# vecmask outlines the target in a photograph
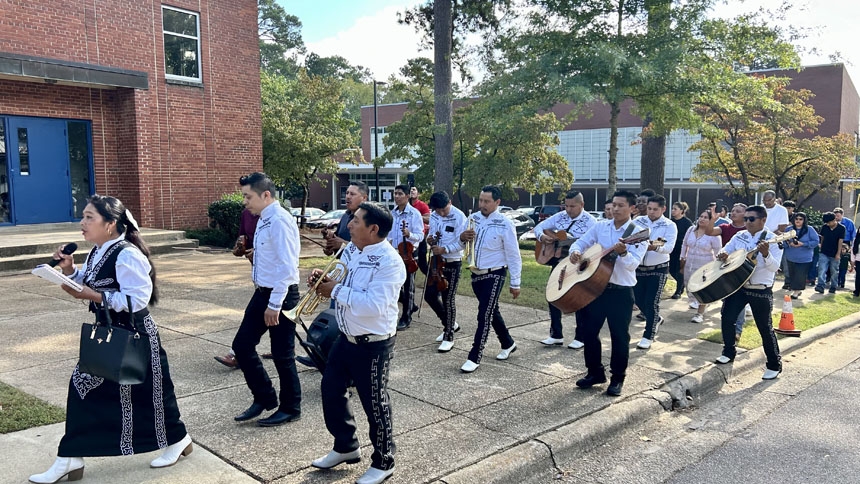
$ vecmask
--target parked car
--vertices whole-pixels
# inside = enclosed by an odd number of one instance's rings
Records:
[[[498,208],[499,211],[503,213],[515,210],[512,207],[508,206],[500,205]]]
[[[306,224],[310,218],[319,217],[327,213],[323,210],[318,208],[310,207],[306,207],[305,210],[304,220]],[[290,209],[291,214],[296,218],[297,223],[301,224],[302,220],[301,214],[302,210],[301,207],[294,207]]]
[[[531,218],[533,218],[533,214],[535,213],[535,208],[537,207],[531,206],[519,206],[516,210]]]
[[[306,224],[306,227],[314,229],[330,228],[337,225],[346,211],[345,209],[338,209],[327,212],[320,216],[309,219]]]
[[[519,238],[524,234],[533,230],[535,224],[532,219],[521,212],[512,209],[511,211],[503,212],[503,215],[512,221],[515,227],[517,237]]]
[[[538,206],[534,208],[534,212],[530,216],[535,223],[539,223],[549,217],[562,210],[563,210],[563,207],[559,205],[550,205],[546,206]]]

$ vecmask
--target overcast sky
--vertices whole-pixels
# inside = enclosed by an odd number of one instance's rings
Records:
[[[302,34],[309,51],[324,56],[341,55],[352,63],[369,68],[377,79],[385,79],[404,65],[407,59],[420,56],[432,57],[432,52],[418,50],[420,36],[410,27],[397,24],[397,13],[424,2],[408,0],[278,0],[290,14],[297,15],[303,24]],[[788,14],[787,22],[795,26],[816,29],[801,45],[807,48],[818,47],[819,55],[805,54],[802,60],[805,65],[829,63],[828,55],[840,52],[856,87],[860,86],[860,27],[856,24],[860,16],[860,0],[797,0],[798,7]],[[732,0],[729,5],[722,5],[715,9],[714,15],[730,16],[762,6],[774,8],[780,4],[780,0]]]

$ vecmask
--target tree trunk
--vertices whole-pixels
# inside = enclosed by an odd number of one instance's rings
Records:
[[[640,191],[649,188],[654,190],[658,195],[662,195],[664,191],[665,167],[665,157],[666,135],[655,137],[647,136],[643,138],[640,165]],[[650,123],[650,116],[646,116],[643,128],[647,128]]]
[[[618,119],[620,112],[620,102],[610,102],[610,141],[608,167],[608,182],[607,189],[609,198],[617,189],[617,173],[618,131]]]
[[[434,0],[434,104],[435,124],[438,130],[435,135],[435,164],[434,191],[444,190],[451,191],[453,187],[453,131],[452,108],[452,66],[451,62],[453,38],[453,23],[452,0]]]
[[[305,216],[307,204],[309,197],[309,188],[310,180],[306,179],[304,184],[302,185],[303,193],[302,204],[302,208],[299,221],[299,227],[300,229],[304,228],[305,224]]]

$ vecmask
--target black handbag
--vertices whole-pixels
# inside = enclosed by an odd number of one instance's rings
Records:
[[[133,330],[113,325],[108,307],[96,304],[96,321],[91,325],[86,323],[82,325],[80,341],[79,371],[124,385],[134,385],[143,383],[149,370],[151,355],[150,341],[147,334],[141,334],[135,324],[130,297],[128,296],[129,320]]]

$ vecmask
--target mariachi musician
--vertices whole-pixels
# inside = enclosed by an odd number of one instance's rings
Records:
[[[387,240],[397,249],[407,268],[407,276],[400,293],[399,300],[402,306],[402,312],[397,324],[397,330],[404,330],[410,326],[413,313],[418,309],[414,302],[415,271],[418,263],[414,260],[414,250],[423,238],[424,232],[423,220],[418,210],[409,204],[409,188],[405,185],[396,185],[394,192],[394,199],[396,207],[392,212],[395,227],[388,233]]]
[[[621,189],[613,194],[613,219],[601,220],[572,245],[570,260],[573,264],[579,263],[583,252],[597,243],[605,249],[613,247],[615,252],[609,257],[617,257],[608,284],[602,294],[577,312],[577,320],[584,343],[584,357],[588,374],[576,382],[577,386],[584,389],[606,382],[605,370],[601,358],[601,343],[599,337],[604,322],[608,322],[611,340],[611,356],[610,360],[611,382],[605,393],[612,396],[620,396],[629,360],[629,325],[631,320],[633,303],[633,288],[636,283],[636,269],[640,264],[647,248],[646,244],[625,244],[620,241],[635,232],[635,225],[630,217],[636,202],[636,194]]]
[[[565,195],[565,210],[553,215],[536,226],[534,232],[537,240],[544,244],[552,244],[561,239],[558,234],[565,233],[561,236],[572,242],[581,237],[596,223],[596,219],[584,209],[584,197],[578,190],[570,190]],[[563,345],[562,311],[549,303],[550,325],[550,333],[548,338],[540,342],[544,345]],[[579,349],[583,347],[579,332],[579,326],[577,326],[574,338],[568,346],[572,349]],[[560,259],[554,256],[548,263],[551,269],[555,268]],[[562,258],[567,257],[569,252],[569,245],[561,253]]]
[[[437,266],[440,257],[444,263],[440,276],[444,279],[443,289],[439,290],[439,284],[427,284],[424,299],[439,318],[443,326],[443,332],[436,340],[441,343],[438,352],[449,352],[453,347],[454,332],[460,329],[456,321],[456,308],[455,299],[460,275],[463,252],[460,240],[460,235],[467,227],[467,219],[464,213],[452,205],[448,194],[444,191],[440,191],[433,194],[429,200],[429,206],[432,211],[430,217],[430,227],[428,239],[432,237],[432,256],[436,257]],[[438,271],[439,267],[430,268]]]

